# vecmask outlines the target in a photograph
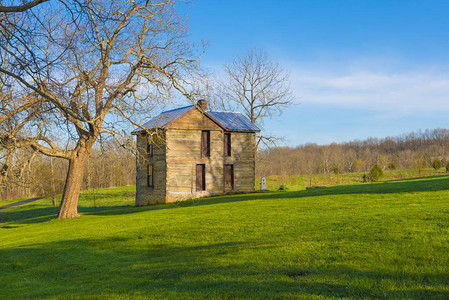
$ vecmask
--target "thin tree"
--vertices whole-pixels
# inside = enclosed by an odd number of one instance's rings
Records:
[[[122,137],[129,128],[124,121],[140,127],[141,121],[137,121],[161,100],[170,99],[174,90],[189,98],[188,80],[197,70],[196,59],[186,38],[186,27],[183,20],[177,14],[174,0],[104,1],[84,0],[64,3],[52,2],[53,6],[39,6],[18,15],[3,15],[7,24],[13,22],[15,26],[3,26],[0,34],[0,54],[7,53],[13,58],[8,60],[9,67],[0,66],[0,72],[14,80],[14,87],[29,98],[19,98],[17,103],[11,104],[7,120],[19,112],[29,115],[33,108],[38,107],[37,114],[28,121],[19,134],[12,135],[7,132],[0,133],[0,142],[6,145],[13,143],[16,147],[30,147],[46,155],[66,159],[69,163],[62,199],[58,214],[59,219],[78,217],[77,206],[86,160],[96,140],[103,134],[110,134],[119,142],[124,143]],[[17,98],[10,99],[13,103]]]
[[[249,51],[244,55],[237,57],[224,66],[224,76],[219,83],[219,90],[217,94],[224,109],[232,111],[237,110],[243,111],[252,123],[260,125],[265,118],[281,113],[283,109],[292,104],[292,92],[290,87],[289,74],[263,50],[254,49]],[[268,145],[274,145],[279,138],[260,134],[257,138],[256,148],[262,143]]]

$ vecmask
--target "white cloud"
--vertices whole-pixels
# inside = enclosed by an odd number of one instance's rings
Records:
[[[432,70],[416,71],[406,71],[395,73],[387,72],[353,71],[342,71],[337,73],[333,70],[316,71],[297,68],[291,71],[291,84],[296,94],[297,102],[315,104],[320,104],[341,107],[362,108],[383,111],[390,111],[394,110],[401,114],[412,113],[423,111],[449,111],[449,74]]]

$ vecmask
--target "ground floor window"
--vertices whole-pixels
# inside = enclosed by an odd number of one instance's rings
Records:
[[[150,187],[154,187],[154,183],[153,180],[154,180],[153,175],[153,165],[151,164],[148,165],[147,176],[147,186]]]
[[[228,189],[233,189],[234,187],[234,166],[230,164],[225,164],[224,169],[224,178],[225,188]]]
[[[202,191],[206,190],[205,173],[205,164],[197,164],[196,167],[196,190],[198,191]]]

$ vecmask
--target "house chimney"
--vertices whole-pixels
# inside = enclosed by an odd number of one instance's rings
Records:
[[[207,112],[207,101],[203,99],[199,100],[198,100],[197,104],[198,108],[205,112],[206,110]]]

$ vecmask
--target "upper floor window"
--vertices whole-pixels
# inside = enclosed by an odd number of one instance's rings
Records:
[[[201,138],[201,157],[210,157],[210,131],[202,131]]]
[[[147,143],[147,155],[148,157],[152,157],[153,155],[153,145],[149,143],[148,145]]]
[[[224,156],[231,156],[231,133],[224,133]]]
[[[148,165],[147,174],[147,186],[150,187],[154,187],[154,183],[153,170],[153,165],[151,164]]]

